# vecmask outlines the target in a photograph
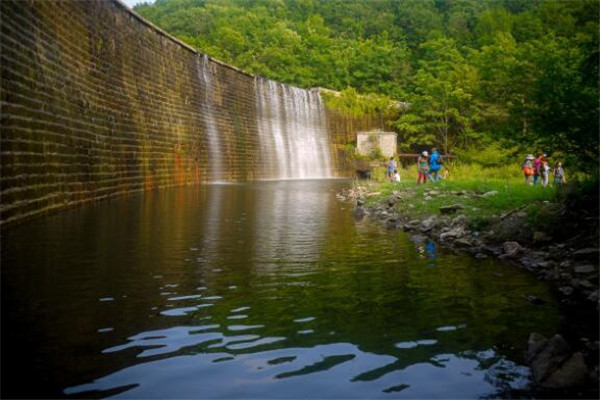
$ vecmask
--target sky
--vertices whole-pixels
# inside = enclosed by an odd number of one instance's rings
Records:
[[[136,5],[138,4],[145,3],[152,3],[156,0],[120,0],[122,1],[127,5],[132,8]]]

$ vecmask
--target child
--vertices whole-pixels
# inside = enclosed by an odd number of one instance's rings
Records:
[[[399,173],[397,169],[395,170],[394,171],[394,182],[398,182],[399,183],[401,182],[401,178]]]
[[[449,170],[446,166],[446,169],[445,167],[442,173],[442,179],[448,179],[450,174]]]
[[[553,183],[556,186],[561,186],[566,183],[565,177],[564,170],[562,167],[562,163],[561,162],[557,162],[553,171],[554,176]]]
[[[427,183],[427,176],[429,167],[428,164],[428,153],[427,151],[423,151],[421,155],[418,157],[417,161],[418,175],[418,179],[417,184],[421,184],[421,180],[423,184]]]
[[[389,181],[392,182],[394,181],[394,174],[396,170],[397,165],[395,160],[394,159],[393,155],[392,157],[390,157],[387,170],[387,176]]]

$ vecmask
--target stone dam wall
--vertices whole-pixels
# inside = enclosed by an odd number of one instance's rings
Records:
[[[257,83],[263,79],[211,59],[148,23],[117,0],[90,1],[86,0],[2,0],[0,4],[1,22],[0,27],[1,131],[0,154],[0,225],[57,209],[125,194],[172,186],[213,181],[245,181],[276,178],[279,165],[273,160],[281,155],[265,148],[278,142],[274,138],[265,145],[261,126],[267,126],[275,136],[284,124],[269,124],[271,116],[256,117],[262,103],[257,103]],[[321,153],[331,158],[332,176],[349,176],[348,161],[343,159],[342,146],[355,139],[355,131],[379,127],[378,119],[349,119],[325,109],[313,130],[331,146],[315,143]],[[289,96],[300,96],[308,107],[320,102],[318,93],[271,83],[280,104],[294,102]]]

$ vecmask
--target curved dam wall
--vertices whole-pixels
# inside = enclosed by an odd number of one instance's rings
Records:
[[[177,40],[145,21],[116,0],[93,1],[3,0],[1,4],[0,51],[1,73],[0,223],[15,221],[51,210],[119,195],[164,187],[214,181],[244,181],[264,179],[291,179],[324,178],[347,175],[347,164],[340,160],[337,148],[354,139],[354,130],[366,130],[375,120],[349,121],[324,107],[318,91],[300,89],[260,78],[214,60]]]

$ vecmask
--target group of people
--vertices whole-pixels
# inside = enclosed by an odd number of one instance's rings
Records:
[[[525,160],[521,166],[525,179],[525,183],[535,185],[540,181],[542,186],[545,187],[548,185],[550,172],[552,169],[553,179],[553,184],[559,186],[566,183],[564,170],[561,162],[557,162],[553,168],[551,168],[546,154],[541,151],[536,159],[532,154],[527,155]]]
[[[443,177],[440,173],[442,168],[443,163],[442,158],[439,154],[436,148],[433,148],[430,156],[427,151],[423,151],[419,156],[417,160],[417,165],[418,175],[417,184],[439,181]]]
[[[433,148],[430,156],[427,151],[423,151],[419,156],[417,160],[418,177],[417,184],[437,181],[443,178],[440,173],[442,168],[443,161],[436,148]],[[393,156],[389,160],[387,172],[387,177],[390,182],[401,182],[401,178],[398,171],[396,162]]]

